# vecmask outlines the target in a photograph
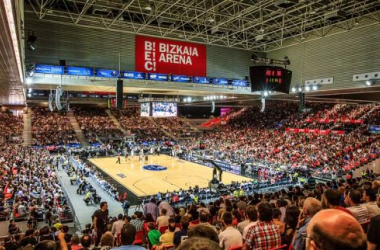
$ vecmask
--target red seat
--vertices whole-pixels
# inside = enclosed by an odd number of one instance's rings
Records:
[[[242,246],[233,246],[234,247],[231,247],[227,250],[242,250]]]
[[[119,246],[121,245],[121,235],[119,232],[116,237],[116,245]]]
[[[194,220],[190,222],[192,223],[190,224],[197,225],[200,223],[199,220]]]
[[[285,244],[271,249],[268,250],[286,250],[288,246]]]
[[[144,233],[145,232],[141,230],[141,231],[136,232],[135,241],[134,239],[133,245],[142,245],[143,241]]]
[[[164,232],[170,227],[166,226],[163,226],[159,228],[160,233],[162,234],[166,233]]]

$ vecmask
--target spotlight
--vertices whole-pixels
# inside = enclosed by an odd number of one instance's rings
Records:
[[[267,97],[269,95],[268,91],[264,91],[263,93],[264,97]]]
[[[302,88],[300,86],[298,89],[298,92],[302,92]]]
[[[313,85],[312,88],[313,92],[314,91],[318,90],[318,86],[317,85]]]
[[[293,91],[294,93],[298,90],[294,87],[292,87],[291,91],[292,89],[292,93]]]
[[[368,86],[372,86],[372,81],[368,80],[367,82],[366,80],[366,85]]]
[[[207,97],[203,97],[204,100],[207,100]]]
[[[35,43],[37,39],[37,37],[35,36],[33,31],[31,31],[28,33],[27,44],[27,49],[32,51],[36,49],[38,47],[35,44]]]
[[[30,85],[31,83],[32,85],[32,78],[28,77],[27,79],[26,77],[26,84]]]
[[[306,91],[310,91],[310,89],[311,91],[310,86],[306,86],[305,89]]]

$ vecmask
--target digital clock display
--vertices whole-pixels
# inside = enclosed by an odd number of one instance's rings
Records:
[[[264,66],[254,66],[250,68],[251,88],[252,92],[261,91],[275,91],[289,94],[289,90],[291,82],[292,71],[280,67]]]

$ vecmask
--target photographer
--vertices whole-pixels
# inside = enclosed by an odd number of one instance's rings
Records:
[[[130,202],[127,200],[125,200],[122,205],[123,211],[124,209],[124,214],[127,215],[128,215],[128,211],[130,207]]]

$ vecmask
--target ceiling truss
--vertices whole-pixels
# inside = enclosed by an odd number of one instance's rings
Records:
[[[190,0],[186,1],[176,0],[32,0],[26,0],[25,11],[34,14],[41,20],[101,29],[190,41],[233,48],[260,51],[271,51],[287,46],[373,24],[380,22],[380,0],[299,0],[297,4],[288,8],[281,8],[276,5],[277,0]],[[341,10],[346,13],[346,17],[335,20],[324,20],[325,13]],[[255,38],[260,34],[267,38],[257,42]]]

